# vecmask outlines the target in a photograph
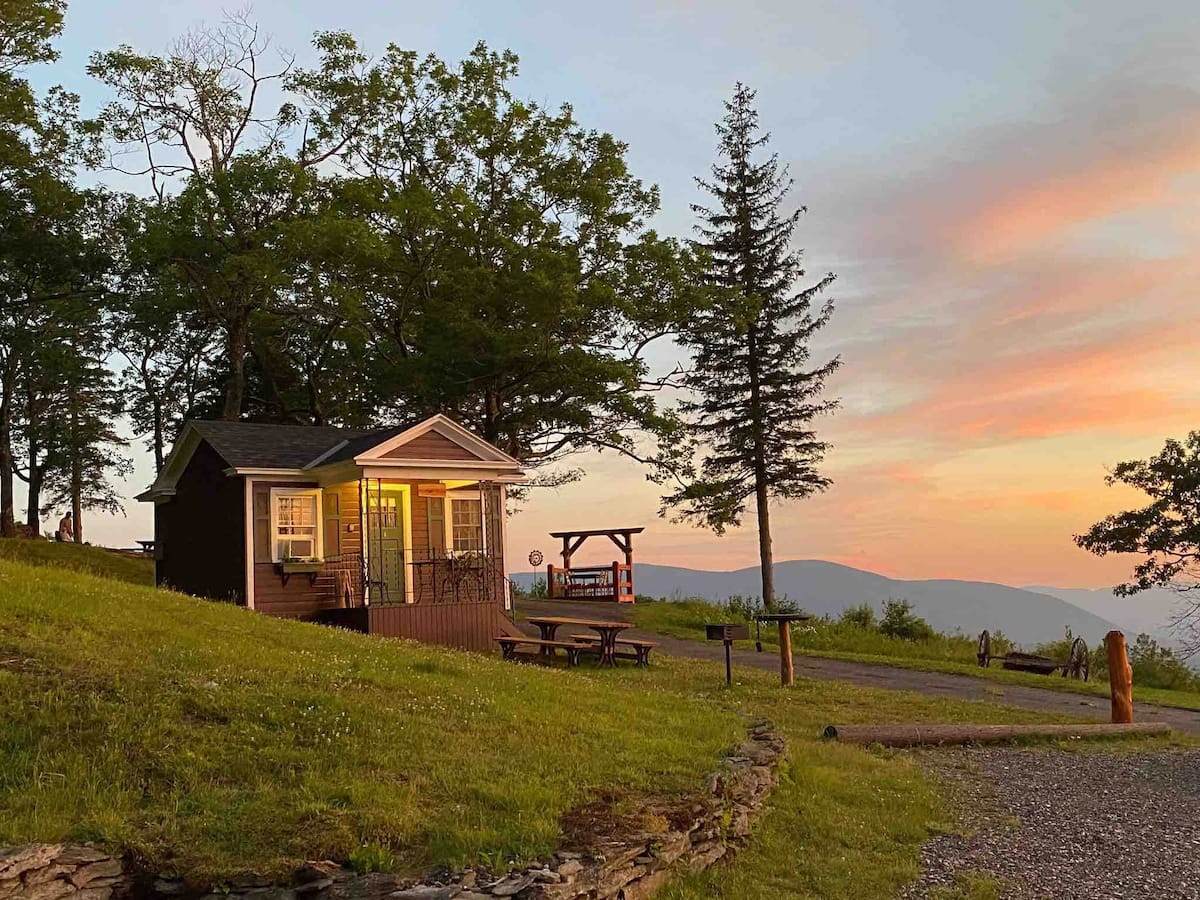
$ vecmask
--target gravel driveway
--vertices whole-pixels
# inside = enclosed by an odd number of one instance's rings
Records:
[[[916,753],[921,763],[940,777],[961,810],[963,833],[938,835],[922,851],[922,881],[905,892],[907,897],[929,897],[931,888],[956,885],[956,876],[987,872],[1000,884],[1003,898],[1200,898],[1200,749],[1137,753],[998,748],[970,748]]]

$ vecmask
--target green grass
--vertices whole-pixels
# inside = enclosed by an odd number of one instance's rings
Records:
[[[156,866],[219,876],[248,868],[277,874],[302,858],[348,859],[352,849],[385,846],[404,869],[473,861],[485,852],[504,859],[534,858],[555,848],[560,814],[605,785],[620,784],[635,792],[678,791],[695,786],[721,752],[743,734],[743,722],[729,709],[638,685],[616,686],[607,674],[518,667],[493,658],[390,641],[269,618],[242,609],[59,570],[0,563],[0,845],[30,840],[92,839],[129,848]]]
[[[233,607],[61,570],[0,562],[0,845],[36,840],[93,840],[131,852],[151,868],[217,879],[248,869],[280,875],[301,859],[331,857],[367,869],[423,870],[436,864],[506,863],[546,855],[556,847],[562,814],[612,788],[631,798],[698,790],[720,754],[744,735],[747,717],[769,716],[790,739],[790,756],[771,810],[745,852],[732,863],[670,885],[667,897],[887,897],[916,875],[919,847],[949,817],[935,789],[907,756],[820,741],[825,724],[902,721],[1037,722],[1051,717],[1004,707],[806,680],[784,691],[771,673],[738,668],[734,687],[726,689],[720,666],[661,656],[650,670],[547,669],[273,619]]]
[[[29,565],[62,568],[135,584],[152,585],[154,578],[153,562],[150,558],[130,556],[93,546],[54,542],[37,539],[0,538],[0,560],[24,563]]]
[[[940,635],[930,641],[906,641],[859,629],[822,623],[815,626],[796,625],[792,630],[793,652],[842,660],[975,677],[1000,683],[1075,693],[1108,701],[1110,688],[1106,679],[1093,679],[1089,682],[1004,670],[997,662],[985,669],[976,664],[974,642],[961,637]],[[633,620],[639,628],[688,639],[705,640],[703,624],[729,618],[717,605],[695,600],[665,601],[640,601],[632,610]],[[1135,701],[1200,710],[1200,693],[1134,685]],[[777,634],[773,628],[763,628],[762,637],[764,645],[777,646]]]

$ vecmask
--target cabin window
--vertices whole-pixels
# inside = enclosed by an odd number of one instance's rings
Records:
[[[455,552],[480,552],[484,549],[483,536],[482,501],[478,496],[469,498],[451,498],[450,502],[452,519],[452,547]]]
[[[320,559],[322,555],[322,538],[319,512],[321,504],[321,492],[317,489],[271,489],[271,513],[272,559],[276,562],[291,560],[311,560]]]

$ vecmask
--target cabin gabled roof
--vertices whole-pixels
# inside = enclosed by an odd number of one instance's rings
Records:
[[[153,500],[172,496],[175,485],[200,443],[205,441],[228,466],[230,475],[282,473],[296,475],[338,463],[349,465],[435,465],[446,462],[426,453],[408,459],[402,449],[405,444],[426,435],[440,436],[462,451],[471,462],[459,460],[453,464],[464,466],[474,465],[499,466],[511,475],[520,476],[519,462],[443,415],[435,415],[417,423],[372,430],[359,430],[325,426],[288,425],[206,420],[190,420],[186,422],[161,472],[149,489],[138,496],[138,500]]]
[[[192,427],[232,468],[296,469],[305,467],[341,442],[368,440],[373,433],[327,426],[286,425],[219,421],[193,420],[186,427]]]

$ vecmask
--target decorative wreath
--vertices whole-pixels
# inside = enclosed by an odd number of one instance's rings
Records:
[[[534,550],[529,554],[528,558],[530,565],[536,567],[541,565],[544,560],[544,556],[540,550]]]

